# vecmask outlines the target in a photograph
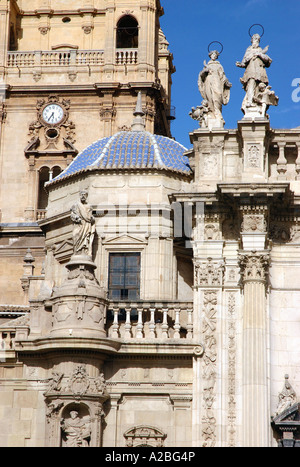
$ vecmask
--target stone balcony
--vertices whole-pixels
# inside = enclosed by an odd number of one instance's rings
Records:
[[[192,355],[196,352],[198,354],[203,352],[203,345],[195,340],[193,334],[193,302],[172,301],[165,301],[109,302],[104,328],[104,335],[99,338],[69,335],[65,337],[50,336],[51,334],[37,336],[31,333],[31,320],[30,316],[33,312],[28,312],[23,316],[9,321],[0,327],[0,356],[4,361],[16,358],[16,352],[44,352],[55,351],[59,348],[72,349],[84,347],[95,352],[130,354],[169,354]]]
[[[138,302],[110,302],[108,309],[106,324],[107,336],[113,338],[119,338],[127,340],[158,339],[166,341],[172,339],[188,340],[193,338],[193,302],[150,302],[140,301]]]
[[[96,77],[98,82],[105,81],[104,67],[107,65],[104,50],[87,50],[71,49],[69,50],[33,51],[8,51],[6,61],[6,74],[9,84],[22,84],[33,78],[36,81],[47,81],[47,75],[51,75],[58,72],[62,75],[65,73],[71,81],[78,80],[78,73],[86,83],[95,82]],[[117,81],[122,82],[125,71],[128,80],[128,74],[132,73],[132,80],[137,71],[136,67],[138,64],[138,49],[116,49],[114,63],[109,63],[109,67],[112,68],[113,76],[109,73],[110,79]]]

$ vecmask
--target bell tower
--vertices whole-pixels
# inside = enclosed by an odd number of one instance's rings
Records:
[[[174,68],[167,41],[160,27],[160,17],[164,14],[160,0],[129,0],[121,2],[113,0],[0,0],[0,181],[1,185],[0,202],[0,219],[2,236],[9,243],[12,237],[21,244],[17,257],[8,244],[5,248],[5,259],[0,259],[1,270],[5,271],[8,262],[14,265],[15,291],[9,290],[3,301],[10,304],[12,295],[16,304],[26,300],[22,293],[19,280],[23,272],[23,260],[28,248],[35,247],[35,268],[41,268],[44,254],[44,241],[38,222],[44,218],[48,201],[43,184],[56,176],[69,165],[76,155],[88,145],[99,139],[130,128],[138,94],[141,93],[146,131],[170,137],[171,79]]]

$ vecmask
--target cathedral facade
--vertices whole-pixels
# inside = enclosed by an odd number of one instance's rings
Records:
[[[221,108],[229,103],[231,85],[221,64],[220,50],[211,50],[197,81],[203,102],[190,110],[197,127],[190,135],[191,149],[186,148],[171,137],[170,123],[174,116],[171,100],[173,57],[159,20],[164,13],[160,0],[0,0],[0,445],[4,447],[288,447],[300,446],[300,353],[299,349],[300,321],[300,129],[272,129],[267,109],[278,104],[278,98],[269,83],[267,70],[272,62],[259,34],[254,34],[238,67],[243,69],[241,80],[245,93],[241,117],[234,129],[225,129]]]

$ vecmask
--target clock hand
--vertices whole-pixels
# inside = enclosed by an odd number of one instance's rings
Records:
[[[54,112],[52,112],[51,117],[50,115],[49,122],[54,116]]]

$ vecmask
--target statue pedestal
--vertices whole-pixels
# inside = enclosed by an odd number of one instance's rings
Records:
[[[91,257],[86,255],[74,255],[66,266],[69,272],[67,280],[62,285],[55,293],[52,298],[52,324],[51,337],[83,337],[102,338],[107,336],[104,328],[105,316],[107,305],[106,294],[103,288],[101,288],[94,274],[96,266],[93,262]]]
[[[208,117],[207,120],[207,127],[209,130],[218,129],[223,129],[225,124],[225,122],[223,119],[223,118],[216,119],[211,117]]]

